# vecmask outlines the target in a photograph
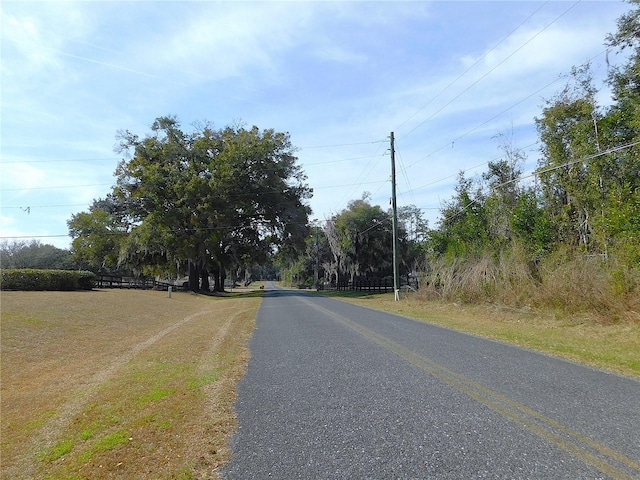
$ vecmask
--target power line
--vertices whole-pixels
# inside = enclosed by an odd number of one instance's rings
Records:
[[[321,162],[306,163],[305,161],[303,165],[306,167],[309,166],[322,165],[342,162],[372,158],[376,157],[378,155],[367,155],[365,156],[353,157],[344,159],[332,160]]]
[[[577,163],[586,162],[590,161],[601,156],[607,155],[613,153],[635,146],[640,145],[640,141],[636,141],[625,145],[611,148],[576,160],[567,162],[557,166],[549,167],[538,170],[527,176],[521,178],[523,179],[535,176],[569,166]]]
[[[477,130],[507,112],[534,96],[545,90],[556,83],[566,78],[562,76],[558,76],[557,78],[546,84],[537,90],[521,99],[507,108],[498,113],[455,138],[449,141],[430,153],[422,157],[410,164],[407,168],[410,168],[414,165],[447,147],[455,145],[456,142]],[[605,49],[587,60],[585,63],[588,64],[598,57],[606,53],[609,50]],[[627,35],[632,37],[632,34]],[[576,5],[574,4],[571,8],[572,8]]]
[[[71,237],[67,234],[54,234],[52,235],[26,235],[4,236],[0,236],[0,240],[21,239],[25,239],[48,238],[54,238]]]
[[[8,206],[0,205],[0,209],[23,209],[27,208],[31,209],[40,208],[52,208],[75,207],[80,207],[88,205],[84,203],[82,204],[73,204],[51,205],[38,205],[18,206]]]
[[[31,160],[18,160],[4,161],[0,162],[0,165],[18,164],[25,163],[23,164],[42,163],[49,163],[84,162],[105,161],[122,160],[118,157],[111,157],[109,158],[94,158],[72,159],[63,159]]]
[[[429,117],[401,137],[404,138],[432,118],[503,64],[515,54],[540,35],[582,1],[578,0],[552,21],[521,45],[509,55],[485,74],[461,92]],[[407,169],[424,159],[436,153],[449,145],[453,145],[457,141],[476,130],[537,94],[560,80],[558,78],[532,93],[504,110],[472,128],[436,150],[412,163],[406,167]],[[425,105],[419,109],[416,113],[402,124],[403,125],[413,117],[470,70],[488,54],[502,43],[527,21],[531,18],[548,3],[548,1],[535,11],[508,35],[480,58],[469,68],[434,97]],[[409,193],[424,187],[415,188],[407,191]],[[406,171],[403,170],[406,179]],[[407,178],[408,185],[410,183]]]
[[[21,209],[50,208],[75,207],[90,206],[90,203],[85,203],[83,204],[73,204],[51,205],[30,205],[26,206],[22,205],[18,206],[8,206],[0,205],[0,209]],[[271,189],[257,192],[239,193],[233,193],[226,195],[231,198],[253,198],[258,195],[265,195],[282,192],[280,189]],[[314,189],[320,189],[339,188],[373,184],[384,184],[388,182],[388,180],[379,180],[377,181],[363,182],[347,184],[329,185],[314,187],[308,187]],[[68,187],[38,187],[41,188],[70,188]],[[145,197],[136,197],[136,200],[145,200]],[[299,186],[294,186],[290,188],[296,188]],[[13,189],[17,191],[22,189]]]
[[[361,182],[353,184],[348,184],[334,185],[317,187],[313,187],[314,191],[316,189],[341,188],[346,187],[351,187],[364,185],[379,184],[384,184],[388,183],[388,180],[377,180],[379,181]]]
[[[411,187],[411,183],[409,178],[407,174],[407,169],[404,165],[404,163],[396,142],[394,142],[396,153],[399,160],[399,166],[404,179],[406,184],[409,188],[405,193],[409,193],[411,197],[412,203],[415,204],[415,199],[413,196],[413,190]]]
[[[11,188],[2,188],[2,191],[20,191],[40,189],[54,189],[77,188],[91,187],[113,185],[113,183],[108,184],[75,185],[55,186],[41,186],[33,187]],[[379,155],[365,155],[363,156],[331,160],[323,162],[303,163],[296,165],[299,167],[303,167],[321,165],[344,162],[365,159],[375,158]],[[270,166],[262,165],[255,169],[257,171],[275,171],[281,168],[277,165]],[[41,161],[25,162],[2,162],[7,164],[12,163],[47,163],[50,161],[42,160]],[[90,159],[79,160],[68,160],[71,161],[85,161]],[[59,160],[53,160],[50,162],[56,162]]]
[[[459,174],[457,173],[450,175],[420,186],[415,188],[410,191],[413,192],[417,191],[449,179],[457,176]],[[464,171],[471,170],[484,166],[491,162],[500,160],[504,156],[502,155],[499,156],[485,162],[483,162],[474,166],[463,169]],[[536,145],[537,142],[527,145],[521,149],[525,149]]]
[[[397,127],[397,130],[404,125],[440,96],[460,79],[477,65],[501,44],[503,43],[523,25],[548,4],[550,0],[547,0],[543,5],[538,8],[524,20],[507,35],[501,40],[488,50],[463,72],[440,91],[435,95],[425,104],[421,107],[411,116]]]
[[[105,157],[103,158],[77,158],[73,159],[65,158],[49,159],[27,160],[18,160],[0,161],[0,165],[22,164],[43,163],[56,163],[79,162],[88,162],[105,161],[122,160],[122,157]],[[350,143],[325,145],[321,145],[302,147],[295,147],[300,150],[329,148],[364,145],[382,143],[387,140],[374,140],[374,141]],[[314,165],[319,164],[353,160],[370,157],[364,156],[326,162],[318,162],[304,165]]]
[[[515,103],[465,132],[457,137],[454,138],[436,149],[430,153],[422,157],[410,164],[407,168],[410,168],[414,165],[447,147],[455,145],[456,142],[470,134],[514,108],[522,103],[558,82],[564,79],[562,77],[558,77]],[[588,60],[587,63],[591,62],[594,59],[603,54],[606,50],[596,55]],[[532,144],[531,146],[536,144]]]
[[[14,191],[37,190],[60,189],[81,188],[90,187],[107,186],[111,186],[114,184],[110,183],[108,184],[93,184],[77,185],[55,186],[44,186],[34,187],[12,188],[2,188],[2,191]]]
[[[521,176],[494,186],[493,189],[500,187],[529,178],[536,177],[542,173],[546,173],[578,163],[583,162],[588,162],[596,158],[623,150],[629,148],[640,145],[640,141],[636,141],[631,143],[616,147],[611,148],[576,160],[566,162],[559,165],[537,170],[527,175]],[[232,226],[209,227],[185,229],[170,229],[169,232],[187,232],[210,231],[239,228],[246,226],[244,225],[236,225]],[[43,238],[53,238],[68,237],[71,235],[65,234],[54,234],[52,235],[26,235],[0,236],[0,239]],[[478,200],[472,200],[455,214],[456,216],[464,212],[470,206],[478,202]],[[271,223],[266,220],[260,220],[253,223],[255,224],[270,225]],[[114,235],[122,234],[127,232],[110,232]],[[426,210],[432,208],[421,208],[421,210]],[[298,225],[307,225],[302,223],[295,223]],[[374,228],[377,224],[368,229]]]
[[[374,198],[378,193],[385,185],[390,183],[391,181],[390,176],[389,178],[383,181],[380,185],[375,191],[371,193],[372,198]]]
[[[242,224],[228,225],[213,227],[196,227],[174,228],[163,230],[170,233],[178,233],[182,234],[187,233],[195,233],[213,231],[231,230],[251,227],[251,228],[259,226],[269,226],[274,225],[270,220],[263,219],[253,221],[248,224]],[[31,235],[26,234],[22,235],[16,235],[0,236],[0,240],[39,238],[54,238],[71,237],[71,234],[53,234]],[[101,235],[112,236],[118,236],[130,234],[134,232],[132,230],[128,231],[112,231],[102,232]],[[310,223],[293,222],[287,222],[286,225],[296,225],[305,226]]]
[[[374,144],[386,142],[386,140],[376,140],[372,141],[352,143],[337,144],[321,145],[301,147],[297,148],[301,150],[312,149],[332,148],[337,147],[354,146]]]
[[[425,123],[430,120],[469,90],[488,76],[512,57],[519,51],[536,38],[583,0],[578,0],[568,8],[551,22],[544,27],[528,40],[482,76],[470,85],[422,122],[417,125],[411,130],[403,135],[403,139]]]
[[[454,146],[456,142],[507,112],[525,101],[563,79],[559,77],[550,82],[534,92],[528,95],[512,105],[479,124],[444,144],[440,147],[428,154],[420,158],[408,166],[408,168],[431,156],[445,148],[450,146]]]
[[[354,192],[356,188],[366,184],[365,181],[367,178],[373,171],[379,162],[386,154],[386,152],[381,154],[379,152],[381,145],[379,145],[374,155],[365,167],[358,176],[356,180],[356,183],[352,184],[350,189],[340,198],[340,203],[343,203],[346,197],[350,196]]]
[[[550,172],[556,170],[579,163],[588,162],[596,158],[623,150],[629,148],[640,145],[640,140],[629,144],[611,148],[594,154],[554,166],[536,170],[527,175],[521,176],[494,186],[493,185],[492,190],[530,178],[537,177],[541,174]],[[454,218],[461,214],[472,205],[476,204],[479,200],[474,199],[458,211],[452,218]]]

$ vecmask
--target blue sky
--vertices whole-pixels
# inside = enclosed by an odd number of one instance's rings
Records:
[[[1,2],[0,240],[37,240],[63,248],[70,246],[66,220],[109,192],[120,157],[114,151],[118,129],[145,135],[156,116],[176,115],[186,131],[196,122],[208,121],[220,128],[236,122],[289,132],[314,193],[312,218],[325,219],[345,208],[348,202],[370,191],[372,203],[389,208],[390,186],[389,132],[396,136],[398,204],[421,207],[432,227],[436,224],[439,206],[451,197],[458,171],[481,175],[487,162],[500,158],[500,137],[526,152],[525,174],[533,170],[539,157],[534,121],[546,99],[562,88],[570,68],[591,61],[602,106],[611,101],[603,82],[609,64],[621,63],[614,51],[605,55],[604,36],[616,30],[616,19],[631,7],[622,1],[521,1],[267,2],[183,2],[141,1],[29,2]]]

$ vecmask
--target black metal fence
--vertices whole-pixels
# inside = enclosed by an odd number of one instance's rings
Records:
[[[352,282],[347,282],[338,286],[338,290],[344,290],[374,293],[384,293],[393,291],[393,279],[358,279]]]
[[[332,284],[327,284],[322,287],[326,290],[353,291],[373,293],[382,293],[393,292],[394,288],[393,279],[387,278],[381,279],[357,279],[353,281],[340,282]],[[401,289],[408,288],[414,290],[418,290],[418,283],[417,278],[412,277],[406,278],[407,277],[401,279]]]

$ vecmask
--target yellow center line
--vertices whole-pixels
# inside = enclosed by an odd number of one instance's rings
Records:
[[[640,473],[640,466],[639,462],[576,431],[551,418],[544,415],[459,373],[455,372],[420,354],[390,339],[310,301],[303,298],[302,301],[352,330],[428,373],[442,380],[451,386],[507,418],[523,426],[532,432],[575,456],[585,463],[594,467],[615,479],[633,480],[635,478],[611,463],[614,460]],[[587,447],[598,452],[601,456],[594,455]]]

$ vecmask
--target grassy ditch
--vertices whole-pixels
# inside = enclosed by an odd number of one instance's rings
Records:
[[[610,322],[603,322],[600,315],[596,316],[569,314],[552,310],[518,309],[488,305],[465,305],[428,300],[416,294],[402,294],[400,302],[395,302],[393,294],[362,295],[356,292],[327,292],[326,294],[360,305],[421,320],[481,336],[515,344],[578,362],[630,376],[640,377],[640,323],[634,320]]]
[[[124,478],[183,479],[214,478],[216,469],[230,458],[226,440],[235,427],[235,385],[243,373],[249,356],[247,342],[253,328],[261,295],[254,293],[209,297],[175,292],[170,299],[166,292],[123,290],[101,290],[89,292],[1,292],[1,373],[2,418],[0,424],[2,479],[91,479]]]

